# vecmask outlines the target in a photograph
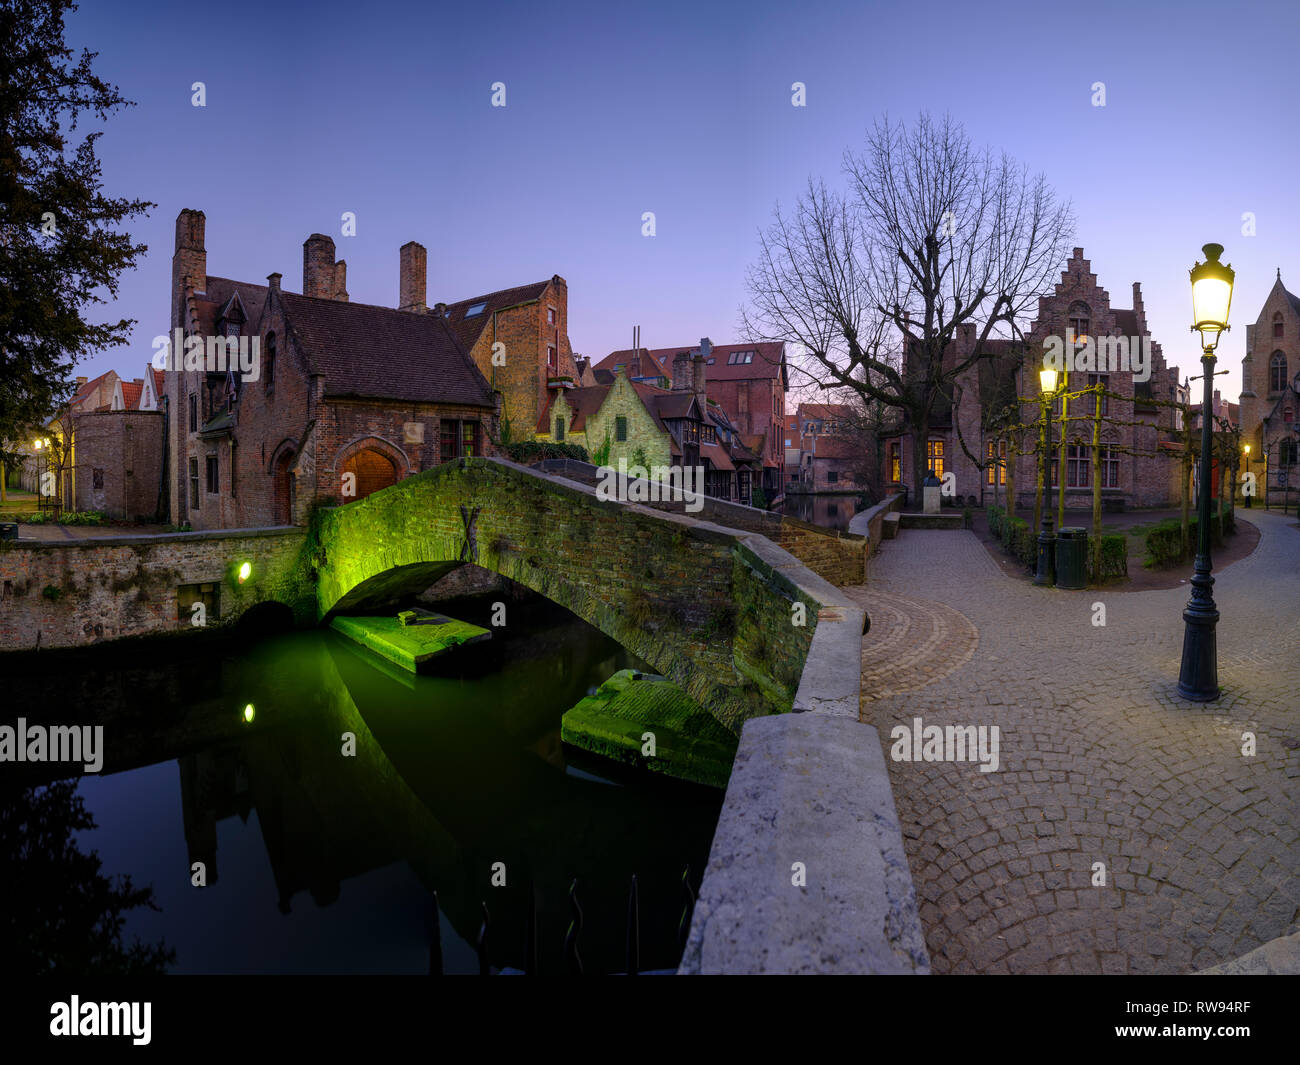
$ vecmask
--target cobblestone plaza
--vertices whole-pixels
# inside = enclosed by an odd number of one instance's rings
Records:
[[[887,762],[934,972],[1169,973],[1194,971],[1227,961],[1296,929],[1300,898],[1300,531],[1295,517],[1256,510],[1248,517],[1262,533],[1255,552],[1217,573],[1219,701],[1202,705],[1176,695],[1188,587],[1139,592],[1042,589],[1008,575],[970,532],[911,530],[883,545],[865,585],[847,591],[873,618],[863,645],[863,720],[877,727],[887,756],[890,730],[900,724],[999,726],[1001,737],[1000,769],[984,774],[974,762]],[[1105,605],[1105,626],[1093,625],[1096,602]],[[1105,886],[1095,886],[1097,863],[1104,863]],[[1242,754],[1252,734],[1256,753]]]

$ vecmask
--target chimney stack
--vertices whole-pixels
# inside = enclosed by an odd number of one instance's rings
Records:
[[[693,391],[690,367],[690,354],[686,352],[678,352],[674,357],[672,369],[672,377],[671,384],[673,392],[684,391]]]
[[[183,289],[186,277],[190,279],[190,284],[198,291],[206,291],[205,214],[200,210],[184,209],[179,212],[176,221],[174,253],[172,263],[172,290],[173,294],[172,325],[185,325],[185,296]]]
[[[411,241],[401,247],[399,254],[399,310],[415,313],[427,313],[427,249],[417,242]]]
[[[701,339],[699,351],[694,355],[692,362],[692,376],[693,390],[703,410],[707,408],[706,375],[707,360],[712,352],[712,344],[708,337]]]
[[[346,282],[346,265],[344,261],[335,262],[335,247],[332,237],[317,233],[310,236],[303,246],[304,263],[303,270],[303,295],[312,297],[347,301]]]
[[[281,289],[281,285],[282,275],[277,271],[267,275],[268,288],[270,291],[278,293]]]

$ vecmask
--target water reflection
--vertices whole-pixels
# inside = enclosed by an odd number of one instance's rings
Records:
[[[491,911],[492,964],[523,967],[527,892],[537,890],[539,960],[543,972],[561,970],[569,882],[577,876],[586,920],[582,953],[590,971],[621,969],[628,880],[638,873],[642,908],[642,956],[646,968],[674,965],[682,867],[703,869],[721,794],[657,778],[620,776],[602,763],[572,764],[558,734],[561,713],[620,667],[641,666],[615,643],[551,604],[512,605],[512,625],[445,676],[413,677],[328,631],[286,633],[245,648],[213,645],[200,655],[170,662],[110,661],[54,671],[28,660],[14,680],[21,701],[46,708],[26,717],[66,722],[57,707],[79,706],[78,720],[105,724],[106,776],[82,778],[81,790],[102,828],[89,840],[103,855],[106,869],[153,881],[162,912],[133,915],[127,927],[147,940],[163,938],[176,948],[178,971],[424,971],[426,963],[428,892],[438,890],[448,971],[478,971],[472,950],[485,898]],[[193,863],[202,863],[208,886],[191,887]],[[50,767],[26,767],[29,778],[50,775]]]
[[[847,530],[850,521],[859,508],[859,496],[851,494],[788,494],[785,499],[782,508],[783,513],[823,527]]]

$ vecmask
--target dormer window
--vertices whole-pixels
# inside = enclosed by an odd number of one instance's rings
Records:
[[[225,324],[225,335],[229,338],[238,338],[240,334],[240,323],[232,320],[227,320]]]
[[[741,351],[733,352],[728,356],[728,365],[748,364],[752,363],[755,352],[751,350],[749,351]]]
[[[467,318],[477,317],[485,313],[487,305],[487,301],[481,301],[471,305],[466,311],[465,316]]]

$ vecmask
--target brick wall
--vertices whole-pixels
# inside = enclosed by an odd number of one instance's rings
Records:
[[[121,411],[77,415],[74,419],[74,445],[76,508],[80,510],[98,510],[115,519],[154,521],[157,517],[162,474],[164,418],[160,412]]]
[[[305,532],[264,530],[235,533],[199,533],[59,541],[0,541],[0,651],[79,645],[147,633],[190,631],[192,615],[178,617],[177,592],[181,586],[207,583],[217,586],[218,609],[207,616],[208,627],[232,620],[254,603],[271,599],[295,608],[301,620],[313,620],[308,586],[301,582],[297,568]],[[253,567],[249,580],[241,585],[234,577],[236,566],[245,560]]]

